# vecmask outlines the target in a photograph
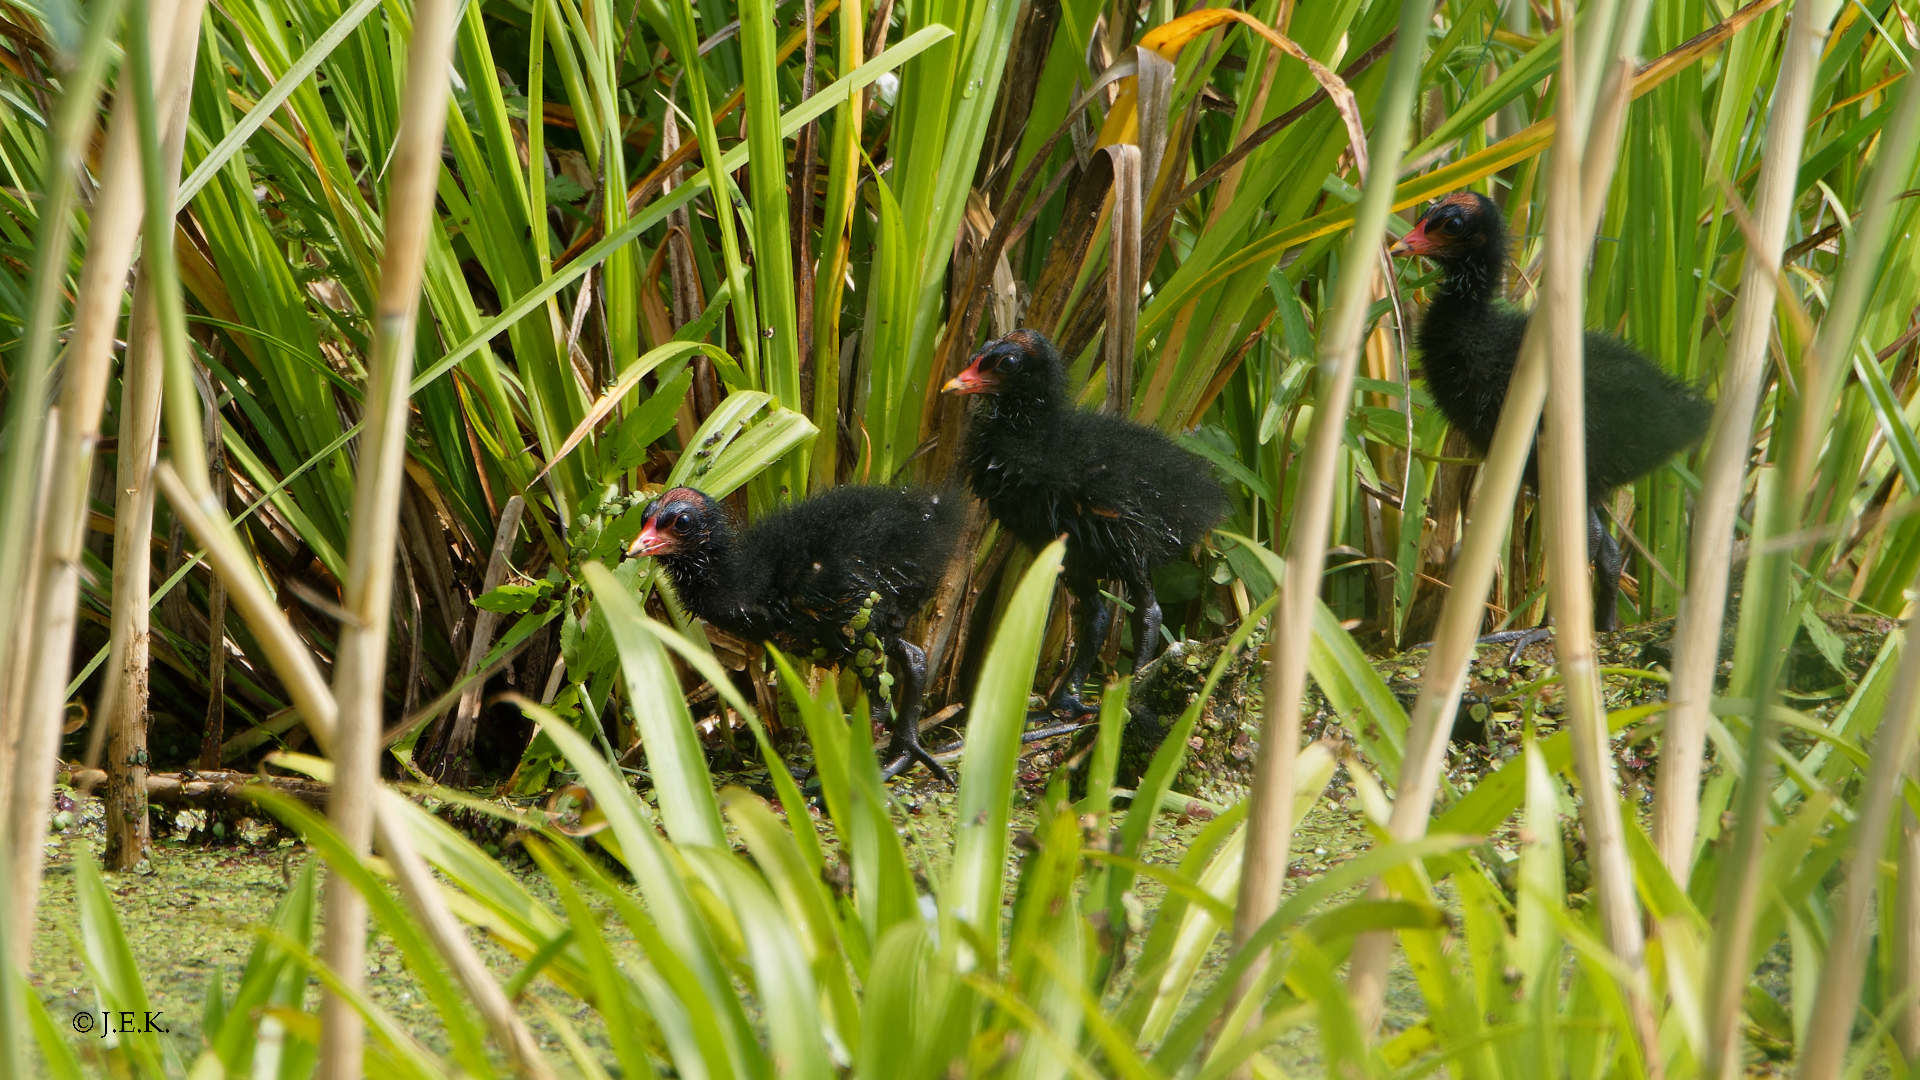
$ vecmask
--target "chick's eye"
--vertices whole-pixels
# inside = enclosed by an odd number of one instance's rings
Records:
[[[675,534],[684,534],[690,529],[691,525],[690,517],[683,513],[676,513],[669,518],[667,525]]]
[[[1444,222],[1441,228],[1443,233],[1449,236],[1459,236],[1464,230],[1465,224],[1460,218],[1451,218]]]

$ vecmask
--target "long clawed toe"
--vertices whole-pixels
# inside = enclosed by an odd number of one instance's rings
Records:
[[[1030,711],[1026,717],[1026,729],[1021,732],[1021,743],[1029,744],[1097,727],[1098,704],[1088,704],[1076,694],[1065,700],[1058,700],[1046,709]],[[937,779],[950,785],[957,783],[951,773],[919,739],[917,731],[910,737],[898,731],[884,752],[883,779],[891,779],[906,773],[916,761],[925,764]],[[941,748],[940,753],[950,753],[961,748],[965,743],[959,740]]]
[[[1090,715],[1098,715],[1099,703],[1087,703],[1078,692],[1059,692],[1041,709],[1028,711],[1027,724],[1060,720],[1075,721]]]
[[[954,774],[948,773],[947,768],[933,758],[933,754],[920,741],[920,724],[915,717],[903,717],[893,728],[893,740],[887,744],[887,767],[878,772],[884,780],[890,780],[914,767],[914,761],[922,763],[933,776],[948,786],[954,785]]]
[[[1063,735],[1067,735],[1098,727],[1097,719],[1090,722],[1087,718],[1096,715],[1092,713],[1085,713],[1075,719],[1038,728],[1031,728],[1022,732],[1021,741],[1024,745]]]
[[[1529,629],[1504,631],[1484,636],[1476,640],[1476,645],[1511,645],[1507,660],[1508,668],[1517,665],[1525,649],[1533,645],[1552,641],[1553,635],[1551,627],[1543,624]]]
[[[910,747],[890,745],[886,752],[889,762],[882,770],[883,778],[890,779],[907,772],[916,761],[926,764],[938,779],[951,785],[957,784],[950,772],[933,756],[934,752],[926,748],[916,740]],[[1088,709],[1065,721],[1047,723],[1040,727],[1029,727],[1021,733],[1020,742],[1029,744],[1098,727],[1097,721],[1092,722],[1088,719],[1097,715],[1097,709]],[[1057,719],[1050,711],[1037,711],[1028,713],[1028,724],[1036,720],[1053,721]],[[957,740],[940,748],[939,753],[952,753],[964,748],[964,740]]]
[[[882,770],[883,779],[892,779],[907,771],[916,761],[925,765],[938,780],[951,786],[957,785],[950,771],[935,758],[915,737],[904,747],[898,746],[898,740],[888,747],[887,754],[892,760]]]
[[[884,753],[884,759],[889,763],[882,768],[883,779],[892,779],[907,771],[916,762],[924,764],[937,779],[951,786],[956,783],[952,774],[920,741],[917,722],[909,720],[894,727],[893,736]]]
[[[1089,672],[1097,643],[1103,639],[1114,611],[1098,601],[1091,589],[1074,590],[1081,617],[1079,640],[1064,681],[1044,708],[1027,712],[1021,742],[1030,743],[1076,732],[1096,725],[1100,704],[1087,702],[1080,693]],[[925,764],[936,777],[950,784],[955,783],[950,773],[919,741],[918,725],[901,720],[886,751],[883,776],[890,779],[907,771],[917,761]],[[1149,585],[1135,584],[1129,590],[1141,599],[1134,629],[1136,641],[1136,672],[1150,662],[1156,651],[1151,647],[1158,632],[1160,612]],[[903,667],[911,682],[904,688],[914,701],[924,685],[923,657],[908,643],[901,642]]]
[[[1617,629],[1617,611],[1618,581],[1622,571],[1623,559],[1616,543],[1602,523],[1597,510],[1589,510],[1589,555],[1594,574],[1594,627],[1596,632],[1607,633]],[[1477,638],[1476,645],[1508,645],[1507,667],[1517,665],[1526,648],[1553,640],[1551,625],[1543,624],[1532,628],[1498,632]],[[1431,648],[1432,641],[1414,648]]]
[[[1474,646],[1491,645],[1510,645],[1510,650],[1507,659],[1507,666],[1512,667],[1518,663],[1524,650],[1533,645],[1551,641],[1553,636],[1551,626],[1546,623],[1532,628],[1502,631],[1475,638]],[[1430,640],[1410,646],[1408,651],[1425,650],[1431,651],[1435,643]]]
[[[899,711],[890,713],[886,706],[876,706],[875,720],[887,720],[893,736],[885,753],[888,763],[882,770],[884,779],[891,779],[906,771],[917,761],[926,765],[936,778],[949,785],[955,784],[951,773],[924,748],[919,739],[919,721],[926,676],[926,666],[924,652],[910,642],[896,639],[889,646],[888,653],[900,677],[896,706]],[[876,701],[881,700],[879,687],[868,687]]]

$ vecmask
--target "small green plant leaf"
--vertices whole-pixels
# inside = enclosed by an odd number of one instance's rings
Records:
[[[528,611],[551,591],[551,584],[544,582],[534,585],[504,584],[475,598],[472,605],[483,610],[506,614],[520,614]]]

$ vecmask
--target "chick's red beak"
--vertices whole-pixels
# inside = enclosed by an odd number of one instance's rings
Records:
[[[989,393],[997,389],[997,381],[981,370],[979,360],[975,359],[967,368],[943,385],[941,393],[951,393],[961,395]]]
[[[654,520],[649,519],[639,534],[630,545],[627,552],[629,556],[656,556],[673,551],[674,545],[670,537],[658,530]]]
[[[1426,220],[1423,218],[1388,251],[1391,256],[1404,256],[1427,255],[1433,251],[1433,245],[1426,231]]]

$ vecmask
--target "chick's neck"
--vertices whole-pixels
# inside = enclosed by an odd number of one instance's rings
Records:
[[[731,575],[725,572],[734,550],[732,531],[723,523],[716,522],[698,542],[676,551],[662,555],[658,558],[671,578],[682,604],[695,614],[707,618],[706,612],[723,604]]]
[[[1499,295],[1503,287],[1506,252],[1506,240],[1503,229],[1495,228],[1484,247],[1454,256],[1440,256],[1434,260],[1442,269],[1444,277],[1437,291],[1440,300],[1461,305],[1486,305]]]

